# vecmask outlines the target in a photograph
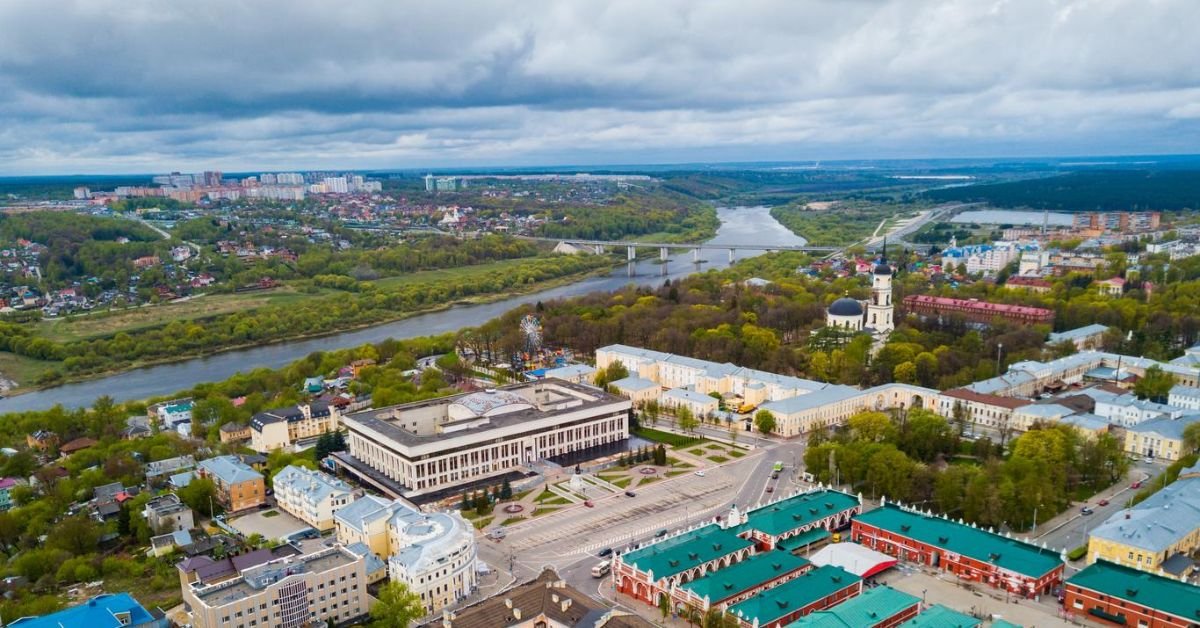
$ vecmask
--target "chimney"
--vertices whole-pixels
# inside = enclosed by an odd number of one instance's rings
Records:
[[[561,609],[564,613],[571,607],[572,603],[572,598],[564,598],[561,605]]]
[[[505,598],[505,600],[504,600],[506,608],[511,609],[513,608],[513,603],[511,599],[512,598]]]
[[[512,611],[513,618],[518,621],[522,619],[522,614],[520,609],[515,607]]]

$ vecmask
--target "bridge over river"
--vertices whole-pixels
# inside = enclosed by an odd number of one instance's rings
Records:
[[[518,236],[528,240],[563,243],[580,248],[590,248],[597,254],[602,254],[611,248],[625,247],[628,261],[636,260],[636,249],[659,249],[660,260],[667,261],[671,250],[692,251],[693,261],[700,261],[700,250],[728,250],[729,260],[733,262],[736,251],[796,251],[829,255],[833,255],[842,251],[844,247],[826,246],[719,243],[673,243],[630,241],[616,241]]]

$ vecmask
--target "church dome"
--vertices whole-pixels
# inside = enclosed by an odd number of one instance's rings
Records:
[[[889,265],[881,262],[874,267],[873,273],[876,275],[892,275],[892,269]]]
[[[841,316],[860,316],[864,313],[861,304],[857,301],[847,297],[843,297],[833,302],[830,306],[828,311],[830,315]]]

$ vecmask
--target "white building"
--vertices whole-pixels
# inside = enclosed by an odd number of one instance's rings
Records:
[[[289,465],[277,473],[273,479],[275,497],[279,507],[320,531],[324,532],[334,528],[334,513],[339,509],[353,502],[355,498],[353,490],[347,483],[324,473],[300,467]]]
[[[995,274],[1017,259],[1020,254],[1020,249],[1012,242],[997,241],[993,247],[982,247],[966,257],[966,268],[968,273]]]
[[[855,332],[863,330],[864,311],[860,302],[848,297],[843,297],[834,301],[828,308],[826,318],[826,326]]]
[[[591,384],[597,371],[594,367],[586,364],[572,364],[546,370],[542,376],[547,379],[558,379],[578,384]]]
[[[1178,419],[1183,413],[1183,409],[1166,404],[1157,403],[1147,400],[1138,399],[1132,394],[1125,394],[1112,399],[1102,400],[1097,400],[1094,414],[1108,420],[1113,424],[1128,428],[1149,420],[1159,418]]]
[[[695,391],[683,388],[675,388],[662,393],[659,404],[668,409],[676,412],[685,407],[698,419],[717,412],[719,405],[718,399]]]
[[[892,281],[892,269],[886,262],[882,261],[872,269],[872,279],[871,296],[867,302],[865,312],[862,303],[848,297],[839,298],[828,307],[826,318],[827,326],[855,332],[868,330],[878,334],[886,334],[894,329],[894,313]]]
[[[1054,344],[1066,341],[1072,342],[1077,350],[1098,349],[1102,347],[1103,337],[1110,327],[1100,324],[1094,324],[1062,332],[1049,334],[1047,344]]]
[[[1189,410],[1200,410],[1200,388],[1180,385],[1176,385],[1170,390],[1168,400],[1168,405]]]
[[[474,481],[503,476],[535,461],[567,457],[578,458],[615,452],[628,437],[628,419],[632,402],[588,386],[557,380],[543,380],[501,388],[349,414],[341,419],[348,432],[349,455],[337,455],[335,462],[393,497],[410,496],[450,489]]]
[[[389,576],[408,585],[409,589],[418,594],[431,613],[462,599],[474,591],[478,584],[475,566],[477,554],[473,527],[457,513],[426,513],[416,509],[401,500],[391,501],[372,496],[366,496],[334,514],[338,541],[346,545],[363,544],[373,553],[387,558]]]
[[[899,383],[890,383],[863,390],[843,385],[831,385],[819,391],[763,404],[760,408],[771,412],[776,421],[776,433],[785,437],[798,436],[814,430],[841,425],[850,417],[863,411],[886,410],[896,408],[923,408],[937,411],[939,394],[937,390]]]

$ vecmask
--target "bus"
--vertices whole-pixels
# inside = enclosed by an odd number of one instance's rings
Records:
[[[608,574],[610,570],[610,561],[605,560],[592,567],[591,574],[594,578],[601,578]]]
[[[783,469],[783,463],[780,461],[774,461],[773,471],[777,473],[782,471]]]

